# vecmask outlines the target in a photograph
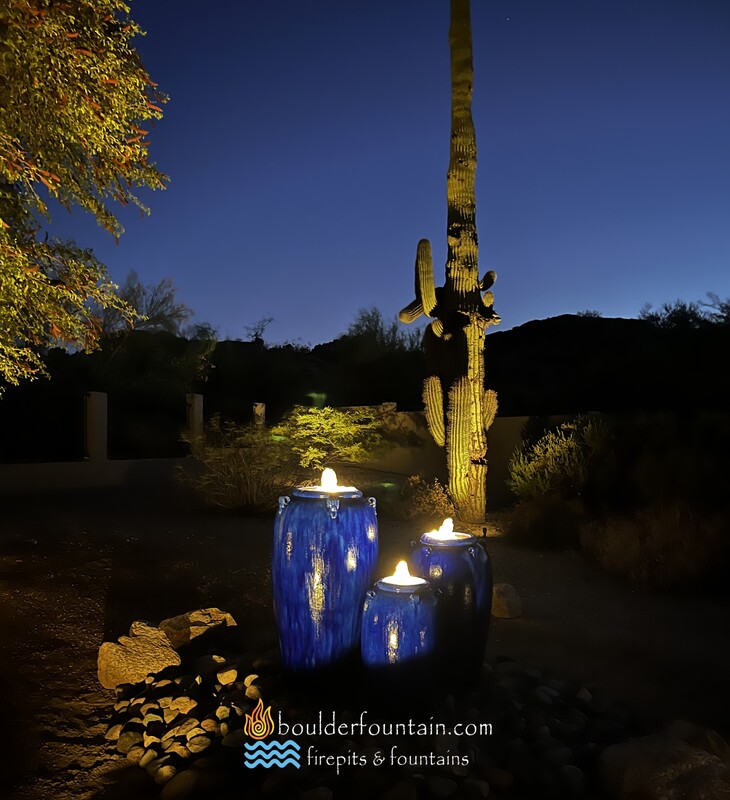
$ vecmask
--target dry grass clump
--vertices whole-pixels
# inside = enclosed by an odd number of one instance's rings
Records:
[[[609,517],[584,526],[581,532],[581,544],[606,570],[620,575],[634,582],[661,589],[682,588],[693,585],[720,569],[722,563],[726,563],[728,551],[728,522],[720,515],[709,515],[690,511],[686,506],[676,503],[668,505],[657,505],[631,515]]]
[[[455,517],[455,510],[446,488],[438,479],[428,482],[418,475],[412,475],[406,481],[397,500],[393,505],[391,512],[400,519],[408,520],[415,519],[431,521],[437,528],[446,517]]]
[[[203,436],[186,436],[199,467],[196,471],[180,473],[181,480],[192,487],[205,503],[223,508],[256,511],[270,510],[276,506],[277,498],[294,485],[297,466],[292,454],[265,429],[254,426],[242,426],[222,421],[216,416],[207,425]]]

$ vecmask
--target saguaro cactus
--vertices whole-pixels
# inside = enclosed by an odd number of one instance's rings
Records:
[[[425,380],[423,393],[429,430],[437,444],[446,448],[450,493],[461,521],[479,522],[484,519],[486,505],[487,443],[486,433],[497,411],[497,397],[494,391],[484,389],[484,337],[487,327],[500,321],[493,308],[494,298],[490,289],[497,276],[491,271],[479,280],[475,192],[476,140],[471,111],[473,72],[469,0],[451,0],[451,21],[450,34],[452,97],[450,162],[447,177],[447,245],[446,279],[443,287],[435,287],[430,242],[424,239],[418,244],[415,268],[415,299],[400,312],[400,321],[410,323],[424,314],[433,318],[425,333],[424,340],[430,374]]]

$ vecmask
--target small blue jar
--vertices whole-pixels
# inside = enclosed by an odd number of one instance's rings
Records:
[[[426,579],[440,592],[438,615],[438,636],[444,671],[452,677],[471,678],[478,676],[482,664],[488,637],[492,599],[492,569],[488,553],[473,534],[454,532],[452,520],[447,520],[441,530],[423,534],[419,543],[412,543],[410,562],[413,573]]]
[[[395,575],[378,581],[373,589],[366,593],[362,621],[361,648],[362,660],[365,667],[378,670],[386,670],[392,678],[423,666],[432,660],[436,650],[436,615],[437,598],[426,580],[409,576],[406,562],[401,562],[396,570]]]
[[[311,672],[336,666],[358,656],[361,615],[365,592],[372,583],[378,550],[378,528],[374,497],[365,499],[355,487],[298,487],[288,496],[279,498],[279,510],[275,521],[272,554],[272,576],[273,600],[283,668],[291,672]]]

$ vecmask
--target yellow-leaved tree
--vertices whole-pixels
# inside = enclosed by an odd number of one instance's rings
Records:
[[[134,194],[139,187],[164,188],[166,178],[148,161],[149,125],[161,116],[166,97],[156,89],[131,42],[143,32],[129,16],[130,7],[120,0],[1,0],[0,5],[0,387],[44,374],[42,348],[60,346],[95,349],[101,332],[100,313],[113,308],[130,320],[135,311],[117,296],[104,266],[87,250],[40,235],[49,218],[47,200],[52,197],[68,209],[76,205],[88,211],[116,238],[123,230],[110,206],[133,203],[147,211]]]

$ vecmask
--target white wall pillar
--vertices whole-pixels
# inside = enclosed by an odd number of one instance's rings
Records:
[[[93,391],[86,393],[84,400],[84,457],[86,461],[106,461],[108,457],[108,398],[106,393]]]
[[[204,417],[203,413],[204,409],[203,400],[203,395],[195,393],[186,393],[186,425],[188,433],[194,437],[203,436]]]

